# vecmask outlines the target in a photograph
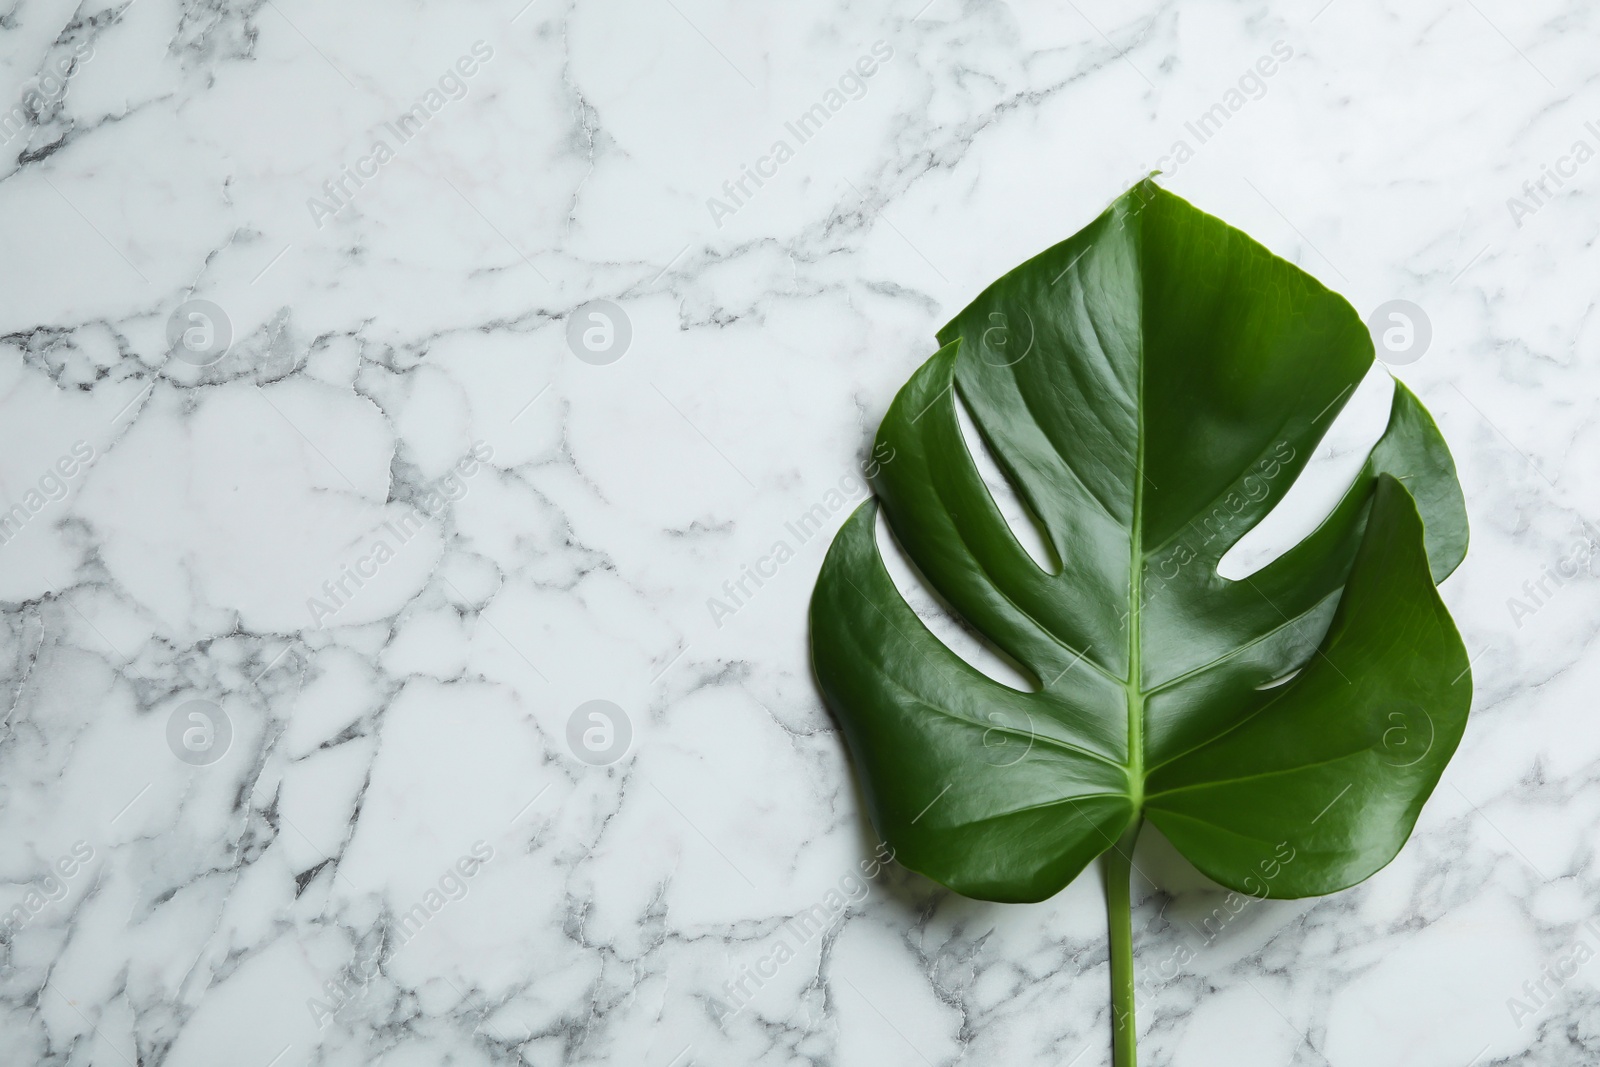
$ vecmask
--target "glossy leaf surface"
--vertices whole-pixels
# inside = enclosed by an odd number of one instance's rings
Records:
[[[1472,691],[1466,653],[1435,587],[1465,555],[1466,514],[1447,447],[1417,398],[1396,382],[1388,427],[1355,481],[1314,533],[1244,581],[1217,574],[1221,557],[1281,501],[1374,358],[1369,333],[1348,302],[1238,231],[1146,181],[1125,194],[1084,230],[999,279],[939,333],[942,348],[902,388],[879,428],[876,495],[845,523],[826,557],[811,604],[813,663],[826,700],[842,727],[876,828],[903,863],[970,897],[1031,902],[1056,893],[1141,819],[1153,822],[1193,864],[1220,884],[1261,897],[1328,893],[1366,878],[1397,854],[1462,734]],[[904,602],[885,569],[873,535],[879,506],[900,546],[952,611],[1035,680],[1024,693],[989,679],[949,650]],[[1059,563],[1041,568],[1009,528],[961,437],[958,395]]]

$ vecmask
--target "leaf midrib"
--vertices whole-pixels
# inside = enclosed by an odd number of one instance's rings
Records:
[[[1125,686],[1128,708],[1128,788],[1135,826],[1143,815],[1145,783],[1143,740],[1144,726],[1144,699],[1141,659],[1142,645],[1141,606],[1142,602],[1145,435],[1145,365],[1143,310],[1144,302],[1142,266],[1140,273],[1140,327],[1137,389],[1135,406],[1137,431],[1130,546],[1129,671]]]

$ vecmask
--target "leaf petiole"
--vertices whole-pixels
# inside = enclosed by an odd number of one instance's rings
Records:
[[[1137,1067],[1135,993],[1131,914],[1132,853],[1143,822],[1141,815],[1104,856],[1109,933],[1111,1000],[1113,1027],[1113,1067]]]

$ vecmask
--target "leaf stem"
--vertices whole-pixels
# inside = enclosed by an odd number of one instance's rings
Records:
[[[1131,912],[1132,853],[1143,823],[1140,815],[1111,849],[1104,853],[1109,932],[1111,1003],[1113,1027],[1113,1067],[1137,1067],[1135,997]]]

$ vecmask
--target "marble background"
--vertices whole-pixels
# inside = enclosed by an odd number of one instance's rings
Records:
[[[1600,513],[1595,242],[1600,233],[1600,9],[1579,2],[1297,0],[1283,4],[1089,0],[753,5],[720,0],[562,0],[315,4],[300,0],[9,0],[0,24],[0,505],[22,518],[0,549],[0,903],[15,918],[0,939],[0,1062],[49,1065],[572,1064],[1098,1065],[1109,1062],[1104,908],[1093,875],[1036,907],[977,904],[884,864],[808,668],[803,613],[828,537],[860,496],[854,476],[893,392],[933,349],[933,332],[992,278],[1083,224],[1146,171],[1345,293],[1363,315],[1395,298],[1424,309],[1432,343],[1396,372],[1430,404],[1455,452],[1473,521],[1472,554],[1443,591],[1475,659],[1476,703],[1464,743],[1400,858],[1365,884],[1327,899],[1252,904],[1209,943],[1198,932],[1223,895],[1147,832],[1135,891],[1144,1063],[1454,1067],[1595,1062],[1600,1037],[1600,879],[1592,863],[1600,805],[1594,545]],[[1333,486],[1373,434],[1388,379],[1377,369],[1307,477]],[[794,556],[726,613],[707,606],[782,539]],[[802,144],[785,126],[833,91],[843,102]],[[819,904],[835,915],[810,939],[784,925]],[[786,525],[821,504],[827,531],[801,540]],[[1189,126],[1220,102],[1228,118],[1202,140]],[[1273,536],[1315,518],[1310,491]]]

